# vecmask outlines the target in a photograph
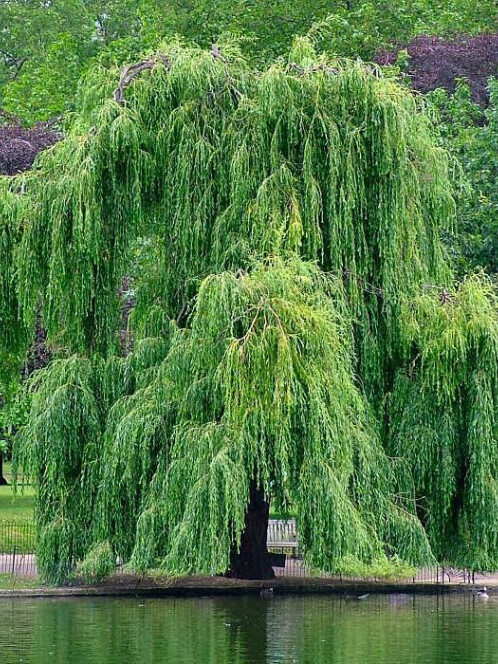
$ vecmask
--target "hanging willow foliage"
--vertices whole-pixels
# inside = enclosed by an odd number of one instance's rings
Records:
[[[489,506],[494,488],[494,462],[465,457],[476,477],[465,486],[479,490],[458,512],[464,450],[486,445],[494,460],[494,378],[488,358],[497,348],[460,329],[467,317],[495,321],[496,311],[488,286],[476,278],[463,287],[451,308],[423,293],[425,285],[451,283],[438,234],[453,210],[445,153],[434,146],[430,125],[412,96],[361,63],[326,62],[304,41],[297,42],[289,58],[260,73],[249,70],[232,44],[205,52],[173,44],[121,74],[95,70],[66,139],[39,157],[36,169],[25,175],[5,221],[21,235],[13,254],[19,329],[31,328],[35,309],[41,304],[50,340],[78,355],[56,361],[35,379],[32,414],[17,443],[21,470],[37,479],[41,569],[48,578],[60,580],[95,546],[112,550],[141,569],[162,562],[171,571],[214,573],[227,570],[231,546],[240,542],[251,482],[282,506],[297,505],[301,545],[314,567],[338,570],[347,559],[370,563],[395,553],[405,561],[425,563],[435,554],[451,559],[474,532],[479,552],[470,562],[495,561],[496,530],[490,516],[473,531],[468,522]],[[437,405],[445,393],[453,412],[465,407],[465,428],[459,425],[459,444],[448,442],[448,485],[436,482],[437,437],[445,437]],[[120,321],[119,288],[124,274],[131,275],[136,304],[133,316],[135,351],[125,358],[115,356]],[[461,355],[444,351],[440,366],[430,357],[435,345],[459,331],[467,338],[466,355],[475,354],[478,370],[461,375]],[[423,454],[410,421],[430,411]],[[472,290],[462,313],[447,321],[449,311]],[[446,330],[439,339],[431,316]],[[448,426],[457,426],[456,415],[449,415]],[[415,456],[421,473],[413,475]]]
[[[145,338],[127,359],[92,360],[77,358],[53,362],[48,370],[40,373],[30,422],[19,442],[25,469],[35,471],[40,488],[38,517],[41,526],[40,563],[57,581],[63,578],[94,542],[110,542],[113,550],[142,570],[162,562],[172,572],[217,574],[228,569],[231,546],[242,534],[251,478],[281,505],[298,504],[301,542],[311,563],[321,569],[336,569],[346,557],[371,563],[385,557],[384,542],[389,541],[392,552],[411,562],[432,560],[429,544],[415,514],[414,501],[395,494],[395,476],[374,429],[369,424],[367,405],[354,383],[352,336],[342,284],[336,279],[327,278],[314,266],[292,258],[288,263],[276,258],[253,267],[247,276],[226,272],[206,278],[201,284],[190,326],[172,331],[169,343]]]
[[[496,517],[498,506],[498,322],[495,293],[491,284],[483,278],[471,277],[461,284],[453,296],[427,294],[420,296],[406,313],[407,340],[417,351],[409,366],[399,370],[392,399],[393,427],[391,441],[393,453],[404,457],[412,468],[416,491],[420,498],[419,513],[438,559],[472,569],[489,570],[498,568],[498,531]]]
[[[149,289],[140,303],[161,302],[170,318],[176,318],[196,292],[203,277],[226,269],[246,268],[251,255],[295,249],[305,258],[318,261],[325,271],[344,272],[353,312],[359,323],[362,372],[376,388],[395,343],[399,300],[418,291],[420,284],[440,280],[443,268],[438,233],[452,206],[444,153],[434,147],[427,121],[417,110],[416,100],[388,80],[379,80],[361,64],[338,63],[334,69],[314,55],[305,41],[298,43],[288,65],[279,64],[260,74],[249,72],[236,54],[220,55],[173,46],[165,47],[168,57],[158,56],[119,93],[125,100],[119,104],[101,79],[109,80],[109,71],[94,73],[89,99],[65,140],[39,157],[38,168],[26,175],[26,191],[32,202],[31,220],[24,233],[19,271],[20,300],[28,323],[42,292],[44,300],[44,317],[51,337],[75,349],[110,350],[114,344],[118,309],[115,296],[136,237],[149,238],[144,255],[153,283],[143,279],[140,287]],[[96,96],[107,93],[109,97],[92,109]],[[385,348],[373,349],[385,337]]]
[[[0,365],[0,396],[4,391],[1,386],[16,378],[22,358],[25,352],[29,337],[27,328],[19,319],[19,306],[16,282],[15,252],[21,236],[20,227],[14,221],[16,215],[22,216],[22,205],[24,201],[19,201],[19,197],[11,191],[9,178],[2,178],[0,182],[0,218],[3,222],[0,228]]]

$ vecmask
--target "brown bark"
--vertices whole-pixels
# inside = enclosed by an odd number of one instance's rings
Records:
[[[257,486],[254,480],[250,488],[250,498],[245,519],[245,528],[242,534],[240,547],[238,551],[234,545],[231,554],[231,562],[228,576],[243,579],[269,579],[275,577],[267,549],[267,533],[269,514],[269,502],[265,500],[264,494]]]

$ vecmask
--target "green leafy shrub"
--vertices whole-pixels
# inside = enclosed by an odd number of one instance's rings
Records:
[[[412,577],[417,573],[417,568],[401,560],[396,554],[389,558],[387,557],[378,558],[367,564],[361,562],[354,558],[348,557],[344,558],[334,571],[335,573],[344,577],[369,579],[376,579],[388,581],[392,581],[404,579]]]
[[[105,541],[93,546],[79,568],[79,572],[86,583],[97,583],[101,581],[112,574],[116,566],[114,556],[109,542]]]

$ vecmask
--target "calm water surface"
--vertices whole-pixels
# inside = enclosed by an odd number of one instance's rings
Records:
[[[164,664],[321,664],[498,664],[498,596],[483,601],[473,596],[417,597],[405,595],[372,596],[363,601],[327,596],[256,598],[145,599],[74,599],[0,600],[0,664],[6,664]]]

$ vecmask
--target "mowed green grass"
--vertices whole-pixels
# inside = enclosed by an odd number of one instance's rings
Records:
[[[11,553],[15,551],[21,553],[30,553],[34,551],[35,545],[34,504],[34,489],[28,486],[21,492],[15,494],[11,483],[7,486],[0,486],[0,553]],[[4,475],[7,481],[11,481],[10,464],[4,464]]]
[[[21,522],[33,521],[34,511],[34,489],[28,486],[24,488],[23,492],[14,493],[12,485],[0,486],[0,521],[23,521]],[[4,475],[7,481],[11,482],[10,464],[6,463],[4,466]]]
[[[0,590],[13,590],[26,589],[39,588],[41,584],[37,579],[32,579],[20,577],[14,575],[8,574],[0,574]]]
[[[34,507],[34,490],[30,487],[26,487],[23,493],[14,494],[11,486],[0,486],[0,521],[33,521]]]

